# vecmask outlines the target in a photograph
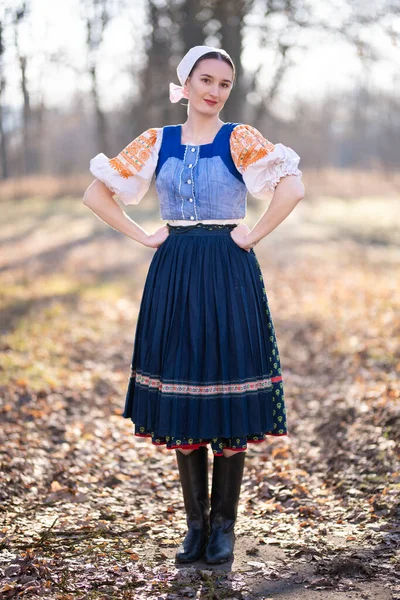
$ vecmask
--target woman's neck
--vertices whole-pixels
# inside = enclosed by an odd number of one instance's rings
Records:
[[[197,115],[193,117],[189,114],[186,122],[182,124],[182,143],[205,144],[213,140],[218,131],[224,123],[217,115],[211,118],[207,116]]]

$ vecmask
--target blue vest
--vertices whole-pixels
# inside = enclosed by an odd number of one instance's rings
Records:
[[[231,132],[239,123],[228,122],[221,127],[212,143],[199,145],[181,144],[181,125],[163,126],[163,135],[156,170],[156,188],[160,204],[160,215],[163,220],[175,220],[238,219],[245,217],[247,205],[247,188],[232,159],[229,144]]]

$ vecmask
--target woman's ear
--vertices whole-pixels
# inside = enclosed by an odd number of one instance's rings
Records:
[[[183,87],[183,96],[187,99],[189,99],[188,82],[188,79],[187,79]]]

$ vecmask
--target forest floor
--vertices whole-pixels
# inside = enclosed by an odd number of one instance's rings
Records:
[[[398,200],[381,198],[342,199],[323,197],[303,200],[287,220],[256,247],[278,340],[284,378],[289,435],[248,446],[237,525],[234,562],[214,567],[201,561],[188,565],[175,564],[174,554],[187,529],[174,451],[133,436],[133,424],[121,416],[128,379],[136,321],[145,278],[154,250],[141,246],[105,225],[73,196],[53,201],[36,198],[1,202],[0,229],[0,334],[0,422],[0,501],[0,598],[111,599],[134,599],[271,600],[400,599],[400,297],[399,274],[400,260]],[[161,225],[151,197],[127,212],[150,232]],[[252,204],[246,221],[251,227],[262,213],[261,205]]]

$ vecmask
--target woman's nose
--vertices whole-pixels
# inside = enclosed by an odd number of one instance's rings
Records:
[[[218,98],[218,87],[217,85],[213,85],[210,91],[211,96],[216,99]]]

